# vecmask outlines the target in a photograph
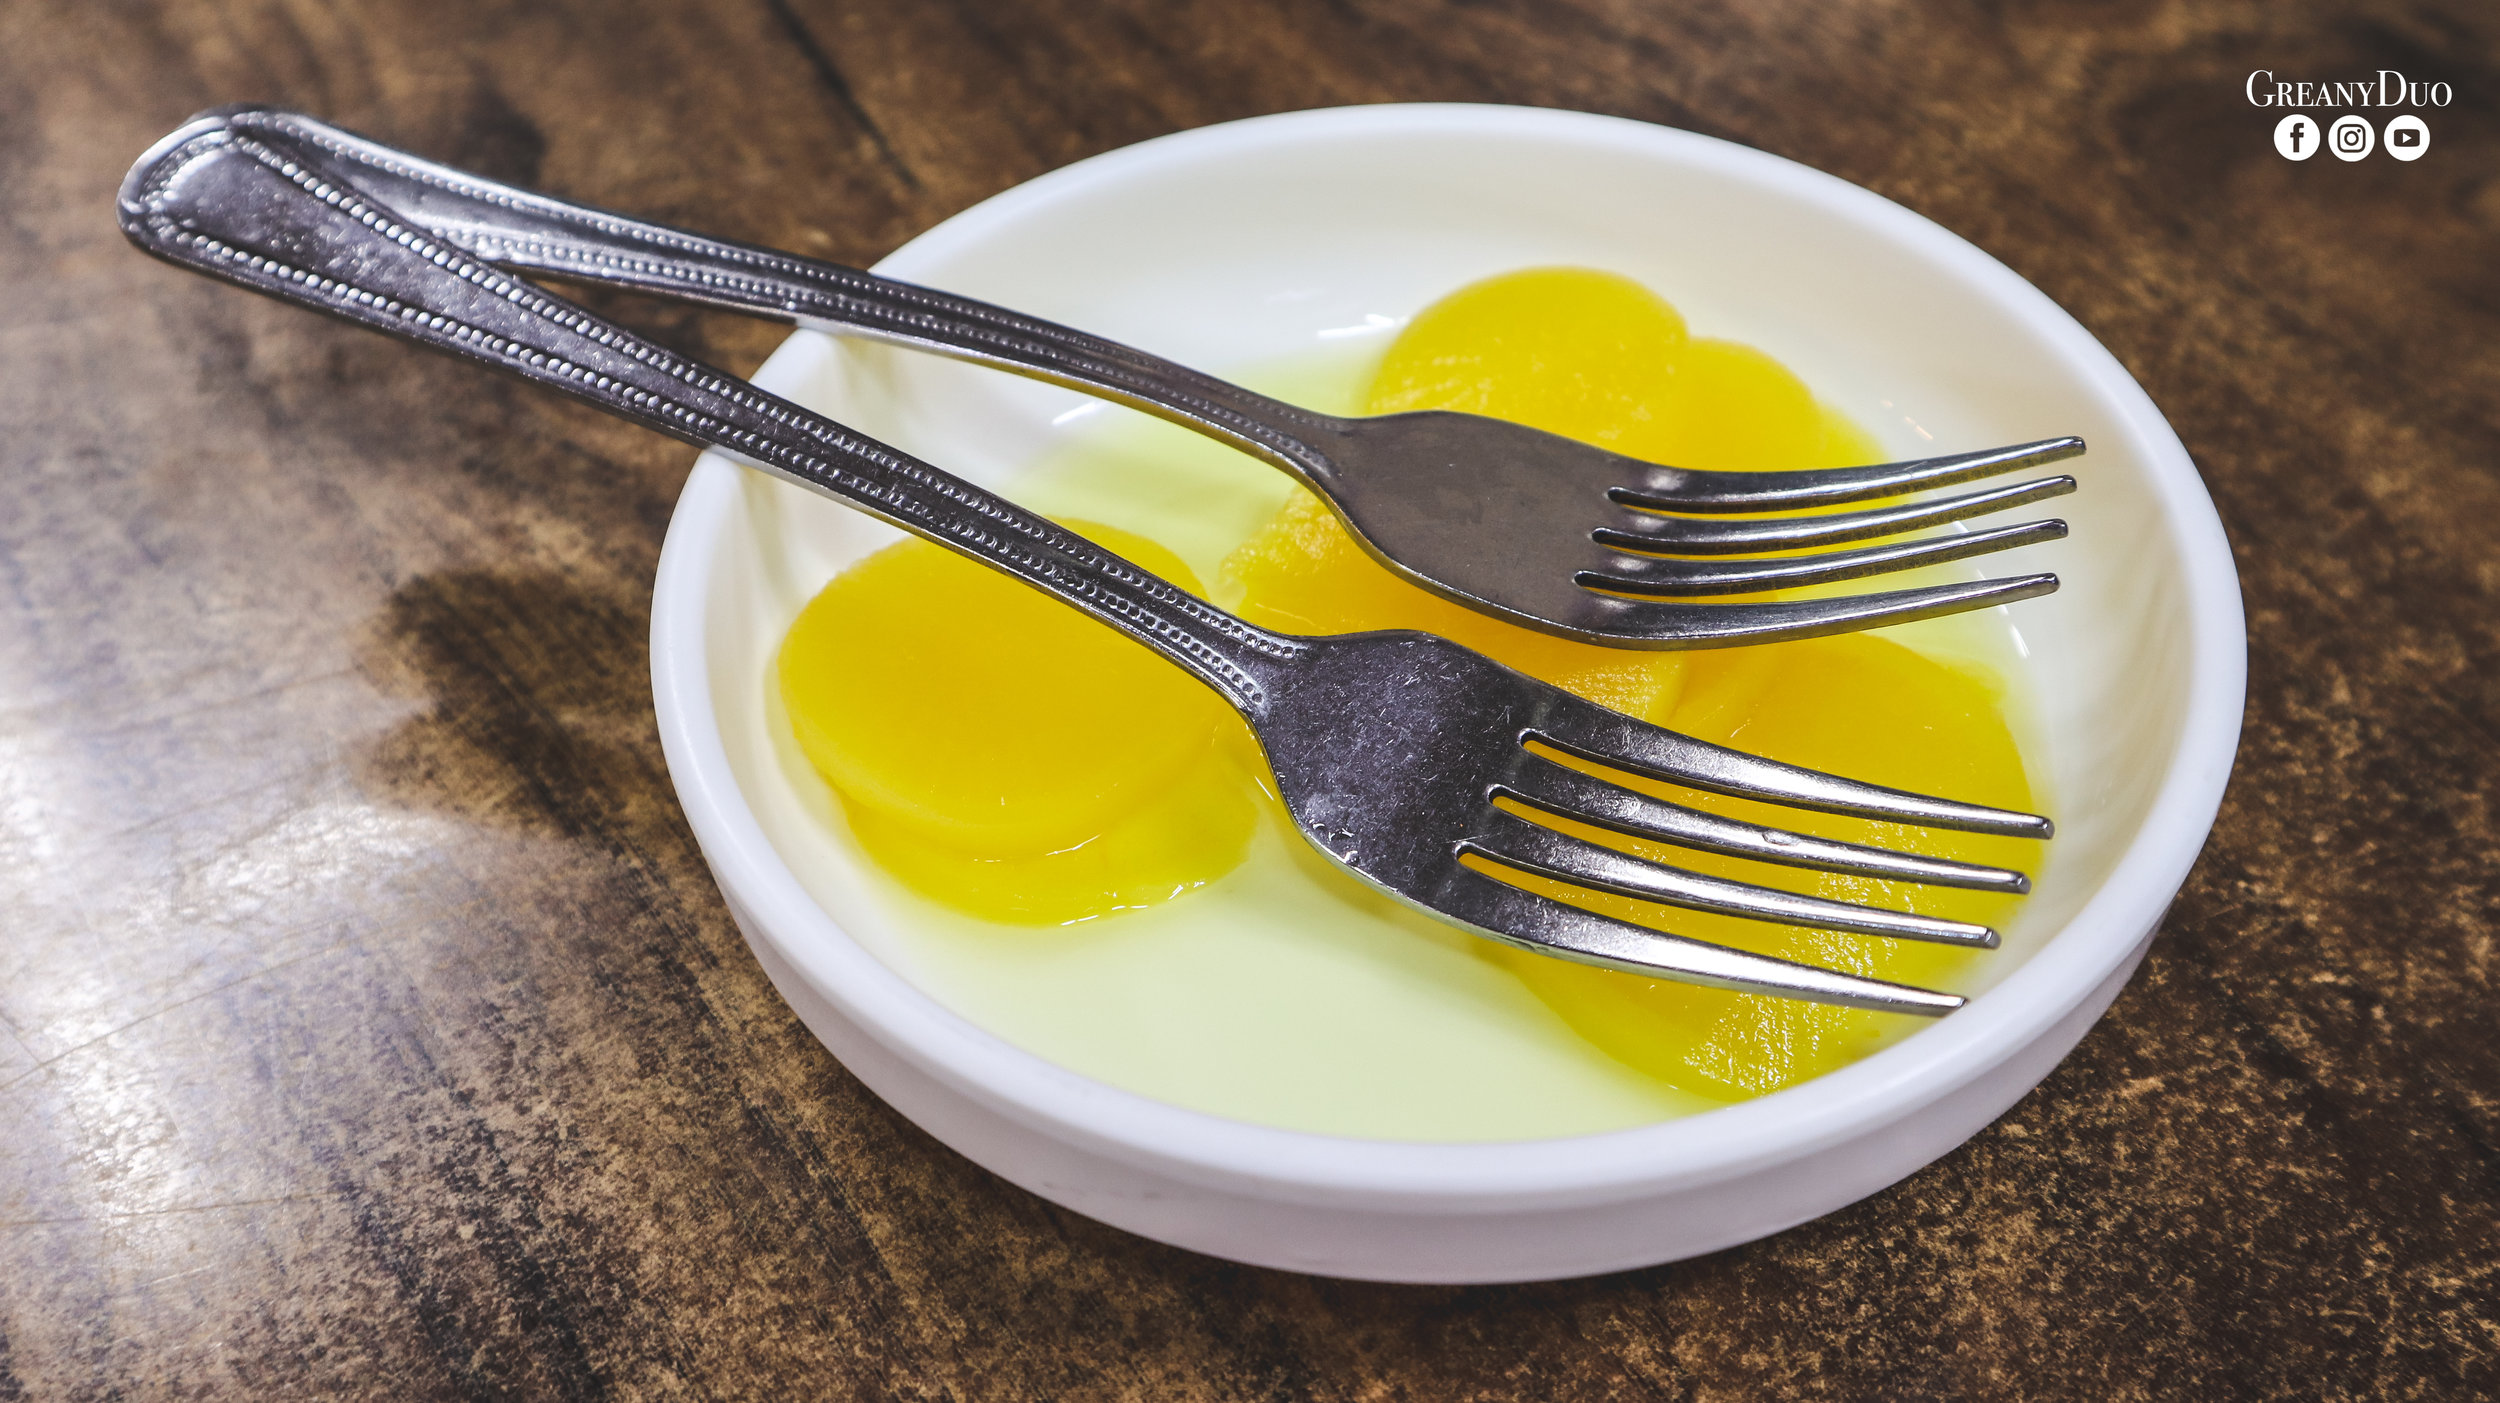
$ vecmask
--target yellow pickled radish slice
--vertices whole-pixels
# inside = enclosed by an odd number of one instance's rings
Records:
[[[1420,410],[1455,410],[1506,419],[1638,456],[1650,456],[1639,446],[1670,432],[1681,407],[1676,395],[1676,363],[1688,340],[1683,318],[1673,307],[1639,284],[1618,275],[1581,268],[1539,268],[1497,276],[1454,291],[1418,314],[1396,339],[1376,375],[1366,407],[1375,414]]]
[[[1222,874],[1238,861],[1254,819],[1240,770],[1215,754],[1218,731],[1240,723],[1216,695],[1151,651],[1036,590],[928,543],[909,539],[860,562],[830,582],[793,623],[778,659],[779,688],[802,752],[853,812],[855,834],[887,868],[940,900],[1004,920],[1061,922],[1164,898]],[[1180,560],[1146,539],[1086,522],[1069,526],[1190,590],[1199,587]],[[1184,833],[1154,834],[1147,810],[1187,819]]]
[[[1687,343],[1678,359],[1677,376],[1683,410],[1636,455],[1680,467],[1715,470],[1778,470],[1847,466],[1882,461],[1879,447],[1841,415],[1818,402],[1806,385],[1777,360],[1754,348],[1726,340],[1696,337]]]
[[[1257,822],[1257,800],[1236,757],[1217,747],[1154,797],[1112,819],[1102,832],[1071,847],[1042,853],[988,853],[937,842],[863,805],[847,805],[854,837],[881,868],[917,892],[955,909],[1007,924],[1069,925],[1163,903],[1220,877],[1240,863]]]

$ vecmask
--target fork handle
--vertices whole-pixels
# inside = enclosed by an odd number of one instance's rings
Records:
[[[248,106],[216,110],[231,126],[283,138],[326,178],[355,189],[444,241],[498,266],[623,287],[885,340],[1068,386],[1182,423],[1268,459],[1309,482],[1330,482],[1338,470],[1320,444],[1343,424],[1122,344],[984,302],[885,278],[854,268],[702,235],[561,200],[417,157],[295,112]]]
[[[1258,629],[1044,518],[745,382],[658,346],[446,244],[313,168],[285,137],[214,112],[196,119],[152,147],[127,176],[118,202],[122,228],[135,245],[172,263],[510,372],[696,444],[717,447],[777,476],[827,494],[1033,585],[1154,649],[1207,683],[1254,720],[1263,714],[1274,665],[1303,651],[1300,641]]]

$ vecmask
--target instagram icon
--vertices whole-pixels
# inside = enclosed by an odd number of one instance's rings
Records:
[[[2357,161],[2370,154],[2376,143],[2376,132],[2370,122],[2358,116],[2348,114],[2337,119],[2328,130],[2327,143],[2335,156],[2344,161]]]

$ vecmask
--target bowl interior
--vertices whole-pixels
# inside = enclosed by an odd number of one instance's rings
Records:
[[[2209,503],[2170,430],[2106,351],[2021,279],[1944,231],[1865,191],[1760,153],[1684,133],[1570,114],[1434,106],[1297,114],[1183,134],[1068,168],[970,210],[897,251],[879,270],[1076,325],[1218,373],[1377,341],[1435,297],[1477,277],[1537,264],[1577,264],[1621,272],[1662,292],[1701,334],[1727,335],[1769,350],[1903,457],[2073,433],[2088,439],[2066,542],[1985,559],[1983,574],[2056,570],[2060,593],[1959,624],[1911,626],[1947,650],[1974,627],[2003,631],[2029,669],[2025,753],[2060,831],[1971,1008],[1852,1068],[1740,1109],[1752,1117],[1811,1116],[1832,1097],[1931,1095],[1950,1069],[2058,1013],[2127,955],[2175,889],[2210,821],[2237,730],[2238,600]],[[810,834],[823,805],[793,787],[765,685],[781,631],[826,578],[895,534],[857,512],[707,456],[686,499],[707,502],[698,549],[707,567],[676,577],[699,596],[699,620],[654,662],[699,678],[717,732],[720,773],[688,795],[688,809],[739,810],[735,835],[705,841],[728,886],[718,841],[764,840],[740,862],[800,891],[827,919],[765,923],[794,950],[857,939],[876,947],[874,902]],[[1054,453],[1096,413],[1085,396],[936,358],[800,331],[757,376],[759,383],[961,475],[1014,494],[1018,474]]]

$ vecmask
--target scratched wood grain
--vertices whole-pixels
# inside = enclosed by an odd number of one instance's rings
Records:
[[[10,0],[0,36],[0,1398],[1045,1398],[2460,1397],[2500,1390],[2500,1022],[2492,1017],[2500,672],[2500,13],[2481,3],[1715,4],[970,0]],[[2246,744],[2217,832],[2137,983],[2047,1085],[1967,1146],[1862,1206],[1701,1261],[1588,1281],[1484,1290],[1354,1286],[1230,1266],[1126,1237],[1002,1186],[875,1103],[796,1025],[738,941],[671,799],[653,733],[645,659],[648,580],[689,451],[535,392],[150,264],[113,233],[108,198],[133,155],[195,108],[244,98],[282,102],[500,176],[740,237],[864,263],[965,204],[1071,160],[1168,131],[1280,109],[1384,100],[1496,100],[1612,112],[1749,142],[1871,186],[1977,241],[2067,306],[2141,378],[2205,471],[2241,559],[2254,644]],[[2454,85],[2423,162],[2282,162],[2239,83],[2252,66],[2317,77],[2395,69]],[[612,312],[686,350],[749,370],[779,336],[767,326],[615,301]]]

